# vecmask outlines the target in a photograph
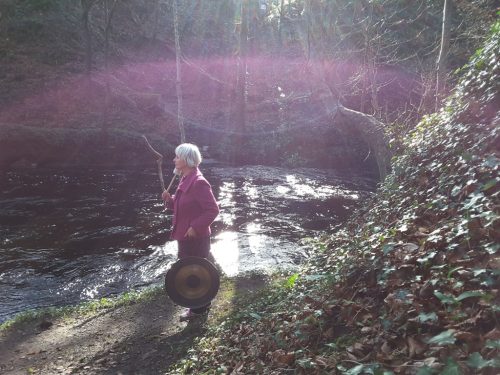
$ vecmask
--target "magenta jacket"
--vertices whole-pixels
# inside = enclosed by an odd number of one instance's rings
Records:
[[[165,202],[166,207],[174,210],[172,225],[171,239],[178,240],[183,240],[188,229],[192,227],[195,231],[198,237],[206,237],[210,236],[211,232],[210,226],[219,213],[219,209],[210,185],[197,167],[193,172],[186,176],[182,177],[178,187],[171,199]]]

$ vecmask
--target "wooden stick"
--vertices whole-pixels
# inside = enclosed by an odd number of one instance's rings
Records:
[[[166,189],[167,193],[169,191],[171,187],[177,176],[178,175],[174,173],[174,174],[167,188]]]
[[[152,147],[145,135],[142,135],[142,138],[145,140],[146,144],[150,150],[150,151],[154,153],[157,158],[158,169],[158,173],[162,190],[162,191],[166,190],[165,188],[165,184],[162,171],[162,165],[163,155],[161,154]],[[168,188],[170,188],[175,178],[175,174],[174,177],[170,183]]]

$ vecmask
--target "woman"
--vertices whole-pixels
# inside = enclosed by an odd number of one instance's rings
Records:
[[[198,147],[189,143],[183,143],[176,148],[174,161],[175,167],[174,172],[182,177],[175,193],[172,197],[166,190],[161,194],[167,208],[173,209],[173,214],[171,239],[178,241],[178,258],[193,256],[207,258],[210,251],[210,237],[211,231],[210,226],[220,212],[210,185],[198,168],[202,160]],[[196,309],[189,309],[181,316],[181,320],[187,320],[208,311],[209,305]]]

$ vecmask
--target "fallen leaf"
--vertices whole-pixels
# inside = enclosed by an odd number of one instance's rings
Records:
[[[245,362],[240,362],[235,366],[234,370],[229,374],[233,375],[237,375],[242,374],[244,373],[240,371],[243,369],[244,363]]]
[[[408,337],[407,340],[408,346],[408,350],[410,358],[415,358],[413,357],[418,356],[425,352],[427,346],[417,339],[412,337]]]
[[[436,369],[440,367],[441,366],[439,362],[438,358],[434,357],[429,357],[425,359],[424,358],[423,362],[425,365],[433,369]]]
[[[424,283],[424,284],[420,290],[419,293],[419,297],[425,299],[427,299],[433,296],[434,287],[431,282],[428,281]]]
[[[282,349],[279,349],[275,351],[269,354],[269,355],[274,363],[290,366],[295,360],[295,354],[292,352],[286,352]]]
[[[455,337],[460,340],[463,341],[469,342],[477,339],[478,336],[469,332],[461,331],[455,333]]]
[[[373,331],[372,327],[368,326],[366,326],[362,328],[361,331],[362,334],[366,334],[371,332]]]
[[[402,249],[406,252],[413,252],[419,249],[419,246],[417,244],[411,243],[406,243],[402,245]]]
[[[331,327],[323,333],[323,337],[327,339],[330,339],[334,337],[334,331],[333,327]]]
[[[381,351],[385,354],[388,355],[392,352],[392,348],[391,347],[386,340],[382,345],[381,347]]]
[[[495,340],[499,340],[500,338],[500,331],[498,328],[494,328],[486,334],[484,336],[485,339]]]
[[[314,358],[314,360],[319,366],[323,367],[327,367],[329,366],[328,361],[327,359],[323,357],[318,356]]]
[[[352,354],[353,353],[347,352],[347,355],[349,359],[357,362],[359,361],[359,358]]]

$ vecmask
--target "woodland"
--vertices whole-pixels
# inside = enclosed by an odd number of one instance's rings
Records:
[[[500,238],[499,199],[500,41],[499,2],[491,0],[206,0],[80,0],[5,0],[0,3],[0,172],[23,168],[97,165],[139,167],[152,163],[139,137],[144,133],[161,153],[170,154],[177,143],[186,140],[203,146],[209,157],[236,165],[263,164],[297,167],[335,168],[346,173],[369,173],[380,181],[376,193],[333,233],[308,240],[314,255],[297,273],[270,275],[266,285],[250,297],[236,299],[232,314],[218,313],[189,344],[158,371],[134,373],[201,374],[497,374],[500,367],[499,242]],[[16,320],[1,325],[3,333],[16,329]],[[100,312],[114,309],[113,304],[102,304]]]
[[[133,166],[149,161],[139,135],[144,134],[151,138],[153,145],[166,153],[183,138],[208,148],[210,157],[231,162],[299,166],[331,167],[348,171],[386,169],[390,155],[386,140],[394,140],[393,148],[424,114],[431,113],[457,79],[452,72],[464,65],[471,53],[477,49],[494,17],[495,1],[450,1],[444,43],[441,38],[443,4],[438,1],[186,1],[178,4],[170,1],[5,1],[1,4],[1,72],[0,115],[1,169],[34,164],[39,166],[84,164]],[[441,48],[439,92],[436,96],[436,64]]]

